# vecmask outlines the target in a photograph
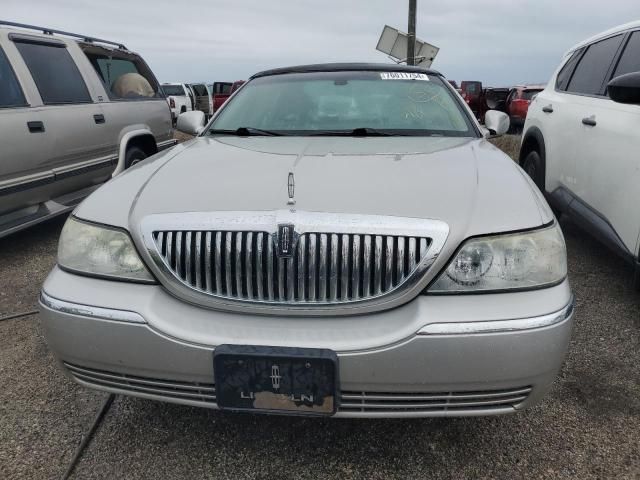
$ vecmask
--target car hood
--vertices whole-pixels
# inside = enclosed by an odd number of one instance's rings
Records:
[[[138,165],[106,184],[81,205],[76,214],[83,218],[130,229],[135,236],[142,219],[150,214],[192,212],[237,211],[270,211],[294,208],[298,211],[383,215],[444,220],[450,227],[450,236],[458,242],[467,236],[531,228],[551,221],[554,217],[538,191],[514,162],[484,139],[431,137],[249,137],[217,136],[197,138]],[[295,207],[288,205],[288,173],[294,173]]]

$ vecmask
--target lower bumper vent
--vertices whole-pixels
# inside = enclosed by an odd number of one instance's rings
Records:
[[[502,409],[513,407],[527,399],[532,389],[530,386],[515,389],[477,392],[412,393],[394,393],[352,392],[343,391],[341,395],[340,412],[380,413],[389,412],[413,412],[417,413],[444,412]]]
[[[145,394],[165,398],[169,400],[181,400],[189,402],[204,402],[215,406],[216,400],[215,388],[214,384],[183,382],[172,380],[163,380],[117,373],[109,372],[76,366],[65,362],[64,364],[78,381],[97,387],[126,391],[132,394]]]
[[[489,413],[515,407],[527,399],[533,388],[529,386],[512,389],[468,392],[421,393],[367,392],[342,391],[338,413],[347,414],[437,414],[441,412],[447,412],[463,414],[477,412]],[[64,364],[75,378],[82,383],[99,388],[142,396],[146,395],[163,400],[187,404],[196,404],[216,408],[215,384],[158,379],[104,371],[74,365],[65,362]]]

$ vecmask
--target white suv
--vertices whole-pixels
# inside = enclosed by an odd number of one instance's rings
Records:
[[[637,206],[640,202],[640,73],[640,20],[610,30],[584,41],[568,51],[561,65],[546,87],[531,103],[524,128],[519,163],[547,196],[550,204],[560,213],[566,214],[634,265],[636,285],[640,285],[640,217],[637,213]]]

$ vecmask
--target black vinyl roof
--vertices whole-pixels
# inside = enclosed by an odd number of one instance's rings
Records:
[[[268,76],[295,73],[326,72],[357,71],[382,71],[399,72],[422,73],[437,75],[442,75],[437,71],[416,66],[384,63],[327,63],[325,64],[316,64],[295,66],[266,70],[255,74],[249,78],[251,79]]]

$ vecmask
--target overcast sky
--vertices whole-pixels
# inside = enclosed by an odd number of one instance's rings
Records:
[[[189,2],[156,0],[0,0],[0,19],[45,26],[123,42],[127,47],[142,54],[161,81],[229,81],[246,78],[253,73],[267,68],[305,63],[344,61],[389,62],[388,58],[374,49],[384,24],[406,31],[408,0],[193,0]],[[518,83],[546,82],[566,50],[574,44],[605,29],[640,18],[640,0],[452,0],[418,0],[417,36],[441,48],[433,66],[453,80],[481,80],[489,86],[506,86]]]

